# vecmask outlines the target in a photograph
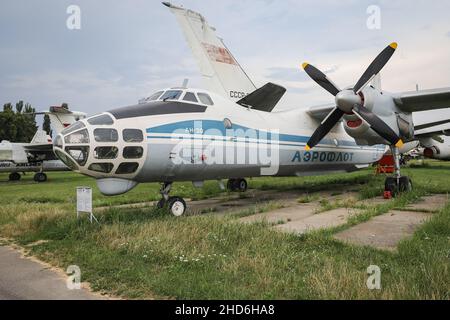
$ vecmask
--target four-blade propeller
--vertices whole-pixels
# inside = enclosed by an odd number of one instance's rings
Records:
[[[302,65],[306,73],[318,84],[334,96],[336,101],[336,108],[329,114],[312,135],[306,146],[306,150],[309,150],[318,144],[331,130],[340,120],[344,114],[355,114],[361,119],[370,125],[374,131],[391,144],[399,147],[403,145],[401,138],[382,120],[376,115],[362,105],[360,93],[371,79],[379,73],[393,55],[397,47],[397,43],[391,43],[378,55],[366,70],[352,89],[341,90],[322,72],[313,66],[307,63]]]

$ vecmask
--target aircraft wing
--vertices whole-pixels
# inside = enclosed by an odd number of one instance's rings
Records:
[[[236,103],[241,105],[245,107],[250,107],[253,109],[267,112],[271,112],[286,92],[285,88],[272,83],[268,83],[260,88],[254,91],[238,101]]]
[[[446,108],[450,108],[450,88],[444,88],[440,89],[436,89],[415,91],[401,93],[394,96],[394,101],[399,108],[403,111],[408,112],[414,112],[423,111]]]
[[[28,144],[23,146],[25,151],[37,159],[42,160],[52,160],[57,159],[53,151],[53,144],[49,143],[42,144],[38,144],[32,143],[33,144]]]

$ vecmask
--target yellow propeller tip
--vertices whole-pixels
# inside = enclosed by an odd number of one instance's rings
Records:
[[[396,42],[394,42],[390,44],[390,47],[394,49],[397,49],[398,45]]]
[[[310,151],[311,149],[312,148],[308,145],[306,145],[305,148],[306,151]]]
[[[404,144],[402,140],[401,139],[394,145],[398,148],[401,148]]]
[[[305,69],[309,64],[310,63],[306,63],[306,62],[302,64],[302,68]]]

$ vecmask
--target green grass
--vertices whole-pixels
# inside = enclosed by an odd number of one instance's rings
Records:
[[[49,183],[39,184],[32,182],[31,174],[23,181],[12,183],[0,182],[0,236],[25,247],[33,255],[63,269],[72,264],[80,265],[83,281],[88,281],[93,289],[127,298],[232,299],[450,299],[450,206],[437,213],[409,239],[403,240],[396,253],[347,245],[333,239],[332,234],[395,208],[402,207],[426,194],[450,192],[450,167],[446,164],[431,162],[427,167],[408,168],[403,171],[414,179],[414,192],[402,196],[389,203],[363,209],[360,214],[350,219],[346,225],[301,236],[296,236],[273,231],[267,223],[244,224],[236,223],[236,217],[275,209],[281,204],[277,202],[262,203],[238,213],[218,217],[213,214],[198,215],[176,218],[152,207],[137,209],[122,209],[112,208],[98,213],[100,225],[90,223],[86,220],[77,221],[75,215],[75,187],[81,185],[94,187],[94,206],[101,206],[143,202],[159,199],[158,184],[141,185],[126,195],[115,197],[100,196],[93,180],[73,173],[49,173]],[[322,190],[332,191],[339,198],[336,190],[352,188],[359,190],[360,200],[379,195],[383,188],[383,177],[373,177],[372,169],[349,174],[301,178],[259,178],[249,180],[249,188],[264,190],[275,189],[281,192],[294,189],[307,192],[307,197],[316,197],[312,193]],[[207,182],[205,190],[196,189],[189,183],[174,184],[173,193],[188,198],[203,198],[223,194],[215,182]],[[373,264],[380,266],[382,273],[382,290],[369,291],[366,286],[366,268]],[[323,207],[358,206],[337,200],[329,200]],[[36,245],[28,246],[40,240],[47,240]],[[6,180],[6,175],[0,175],[0,180]],[[310,198],[309,202],[321,199]]]

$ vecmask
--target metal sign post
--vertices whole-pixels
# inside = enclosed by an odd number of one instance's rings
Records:
[[[89,215],[89,219],[91,223],[92,223],[94,219],[97,223],[99,223],[95,216],[93,215],[92,204],[92,189],[89,187],[77,187],[77,219],[79,219],[81,213],[88,213]]]

